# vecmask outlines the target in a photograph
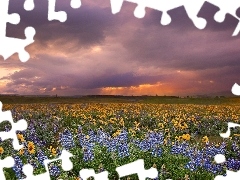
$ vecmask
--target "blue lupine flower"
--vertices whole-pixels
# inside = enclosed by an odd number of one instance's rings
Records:
[[[92,149],[88,147],[84,147],[83,158],[84,161],[91,161],[95,158],[94,157],[93,149]]]
[[[88,133],[90,138],[91,143],[92,142],[96,142],[97,141],[97,137],[92,129],[90,129]]]
[[[63,147],[67,150],[68,150],[74,146],[74,142],[73,137],[71,133],[68,129],[65,129],[63,133],[61,133],[60,137],[60,141]]]
[[[44,166],[44,160],[49,159],[47,157],[42,150],[39,150],[37,153],[37,158],[39,163],[43,166]]]
[[[109,140],[108,140],[106,145],[107,149],[108,152],[112,152],[117,151],[117,143],[118,143],[116,139],[113,139],[109,138]]]
[[[139,143],[139,147],[142,151],[146,151],[150,150],[151,146],[151,144],[145,139]]]
[[[38,166],[38,165],[33,159],[27,159],[29,165],[30,163],[35,170]]]
[[[121,157],[122,158],[130,155],[128,145],[126,142],[124,142],[118,146],[118,153],[119,157]]]
[[[17,178],[20,179],[24,178],[23,177],[22,169],[23,165],[22,161],[19,156],[15,156],[14,158],[13,156],[15,163],[13,168],[12,168],[15,173]]]
[[[61,173],[59,167],[58,167],[54,165],[53,165],[49,167],[49,171],[51,176],[58,177],[60,174]]]
[[[156,156],[159,157],[162,155],[162,149],[156,146],[156,147],[153,148],[151,152],[152,155],[156,157]]]

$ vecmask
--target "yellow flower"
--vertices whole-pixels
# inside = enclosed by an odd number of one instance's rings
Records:
[[[166,145],[168,141],[167,139],[164,139],[164,145]]]
[[[28,144],[28,146],[33,146],[35,144],[33,142],[29,141]]]
[[[30,154],[34,154],[35,152],[35,146],[33,142],[28,142],[28,151]]]
[[[183,134],[182,137],[183,139],[189,141],[191,137],[189,134]]]
[[[25,140],[22,134],[17,134],[17,138],[22,142],[26,141]]]
[[[17,134],[17,138],[19,139],[23,138],[23,135],[21,134]]]
[[[207,136],[205,136],[202,138],[202,142],[206,143],[210,141],[209,140]]]
[[[161,130],[162,129],[164,128],[164,124],[163,123],[159,123],[158,126]]]
[[[135,130],[138,130],[139,128],[140,123],[137,123],[135,120],[134,122],[135,126]]]
[[[23,155],[24,153],[24,148],[21,148],[19,151],[19,155]]]
[[[56,156],[57,152],[55,148],[52,148],[51,151],[52,155],[55,156]]]
[[[3,147],[0,147],[0,154],[3,154],[4,152],[4,151]]]

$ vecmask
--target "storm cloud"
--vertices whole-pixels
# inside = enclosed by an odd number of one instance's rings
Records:
[[[218,8],[206,2],[197,16],[205,18],[208,22],[204,30],[197,29],[187,15],[183,7],[178,8],[169,12],[173,22],[167,26],[162,26],[160,22],[162,13],[148,8],[146,15],[143,19],[136,19],[133,14],[136,5],[126,2],[123,6],[121,12],[115,15],[111,14],[110,2],[106,0],[97,1],[83,1],[80,9],[72,9],[69,1],[58,0],[56,6],[57,11],[66,11],[68,16],[67,22],[61,23],[57,21],[47,21],[47,0],[36,1],[36,8],[32,11],[28,12],[23,9],[24,0],[18,1],[11,1],[9,13],[19,13],[22,21],[17,25],[8,24],[7,31],[7,36],[11,37],[24,38],[24,29],[28,26],[33,26],[36,30],[35,42],[25,49],[30,52],[31,57],[28,62],[24,63],[19,62],[18,57],[14,55],[4,62],[1,57],[0,68],[0,83],[1,93],[62,95],[107,94],[140,95],[144,94],[175,95],[210,94],[228,92],[235,82],[239,83],[240,71],[240,53],[239,48],[240,40],[239,35],[232,38],[232,34],[239,21],[230,15],[226,16],[225,22],[221,23],[216,22],[213,17]]]

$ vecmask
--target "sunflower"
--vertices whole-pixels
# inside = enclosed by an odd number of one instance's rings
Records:
[[[35,152],[35,146],[33,142],[28,142],[28,151],[30,154],[34,154]]]

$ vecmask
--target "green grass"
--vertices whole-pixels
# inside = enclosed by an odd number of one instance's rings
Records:
[[[189,97],[187,98],[183,98],[164,96],[94,96],[72,97],[55,97],[51,96],[47,97],[36,97],[14,96],[6,96],[0,95],[0,101],[4,104],[21,104],[42,103],[58,103],[56,104],[63,103],[139,103],[144,103],[165,104],[192,104],[213,105],[225,104],[232,105],[240,105],[240,97],[236,97],[206,98],[193,98]]]

